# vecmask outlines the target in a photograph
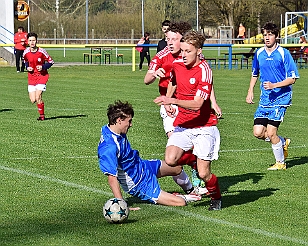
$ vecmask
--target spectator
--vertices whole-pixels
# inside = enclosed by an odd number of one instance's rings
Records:
[[[299,40],[299,44],[307,44],[307,40],[306,40],[305,36],[301,36]],[[308,54],[308,46],[301,46],[300,52],[303,52],[304,54]]]
[[[241,44],[245,43],[243,41],[245,38],[245,34],[246,30],[242,23],[240,23],[238,33],[237,39],[238,38],[242,40],[239,40],[240,45]]]
[[[24,72],[25,68],[25,65],[23,61],[23,53],[26,48],[27,44],[27,34],[24,30],[24,27],[20,26],[18,29],[17,33],[15,33],[14,38],[14,44],[15,44],[14,48],[14,52],[16,61],[16,65],[17,73],[22,72]],[[20,68],[20,64],[21,62],[21,66]]]
[[[139,70],[142,71],[142,67],[144,60],[144,58],[146,58],[148,63],[148,67],[150,63],[150,55],[149,46],[145,46],[142,49],[141,53],[140,51],[140,57]],[[150,44],[150,33],[146,32],[143,38],[142,39],[144,40],[143,44]]]
[[[161,39],[158,43],[157,49],[157,53],[162,50],[167,46],[167,32],[170,25],[170,21],[168,20],[166,20],[162,22],[162,30],[164,34],[164,38]]]

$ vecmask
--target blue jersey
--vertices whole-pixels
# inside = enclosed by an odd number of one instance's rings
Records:
[[[132,149],[126,135],[124,134],[119,135],[111,131],[111,130],[106,124],[102,129],[100,141],[98,147],[98,151],[99,165],[102,172],[107,175],[111,175],[116,177],[124,191],[143,200],[155,201],[158,197],[160,193],[160,188],[156,177],[161,164],[161,160],[145,160],[141,159],[137,150]]]
[[[259,105],[263,107],[288,106],[291,105],[292,95],[292,85],[287,86],[279,88],[275,88],[270,90],[265,90],[263,84],[263,83],[268,81],[272,83],[280,82],[288,78],[299,78],[298,70],[294,61],[289,51],[281,46],[277,45],[276,49],[269,54],[266,51],[265,47],[258,49],[255,53],[252,66],[252,76],[256,77],[260,76],[260,88],[261,92]]]

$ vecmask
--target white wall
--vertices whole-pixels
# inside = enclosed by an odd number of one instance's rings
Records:
[[[1,44],[5,43],[9,43],[10,44],[14,43],[14,0],[1,0],[0,15],[0,42]],[[13,53],[14,51],[13,47],[5,47],[9,52]]]

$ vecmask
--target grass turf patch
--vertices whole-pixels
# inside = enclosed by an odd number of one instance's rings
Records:
[[[98,168],[96,149],[100,135],[100,127],[107,123],[106,110],[108,105],[119,99],[132,103],[135,110],[133,126],[127,134],[133,148],[138,149],[143,158],[164,158],[166,139],[159,114],[159,107],[152,102],[158,94],[157,83],[147,86],[143,82],[144,72],[132,72],[129,66],[69,66],[51,68],[47,90],[43,95],[46,107],[46,121],[38,122],[36,106],[31,104],[28,98],[26,74],[16,74],[15,68],[0,68],[1,83],[0,112],[1,119],[0,134],[1,141],[0,160],[0,176],[2,183],[0,190],[0,245],[122,245],[126,244],[143,245],[308,245],[308,237],[306,232],[307,224],[308,193],[305,185],[307,181],[307,115],[305,78],[308,74],[307,70],[299,70],[301,77],[294,86],[294,97],[293,104],[287,111],[285,119],[278,133],[291,138],[287,171],[271,172],[266,170],[269,164],[274,163],[270,145],[254,138],[252,132],[253,116],[258,100],[259,90],[255,89],[255,105],[245,104],[245,99],[250,79],[250,70],[214,70],[215,90],[218,102],[223,111],[223,118],[218,125],[221,135],[221,150],[219,160],[212,163],[212,171],[218,176],[223,196],[223,210],[216,212],[206,211],[209,203],[208,198],[182,208],[149,205],[127,195],[128,205],[141,207],[141,210],[131,212],[127,223],[120,225],[107,224],[102,215],[102,206],[112,195],[105,177]],[[171,176],[159,179],[163,190],[181,192],[180,188],[173,182]],[[190,174],[190,169],[185,167],[186,172]]]

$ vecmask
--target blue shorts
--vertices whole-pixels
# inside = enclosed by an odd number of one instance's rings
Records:
[[[263,118],[267,119],[271,121],[277,121],[282,122],[285,114],[286,112],[287,107],[283,106],[267,107],[263,107],[259,106],[256,111],[254,115],[254,119],[259,118]]]
[[[147,169],[143,171],[143,176],[141,181],[133,188],[129,191],[129,194],[142,200],[145,201],[152,202],[150,203],[156,204],[161,191],[160,184],[159,186],[157,175],[162,163],[161,164],[161,160],[143,160],[143,162],[145,162]]]

